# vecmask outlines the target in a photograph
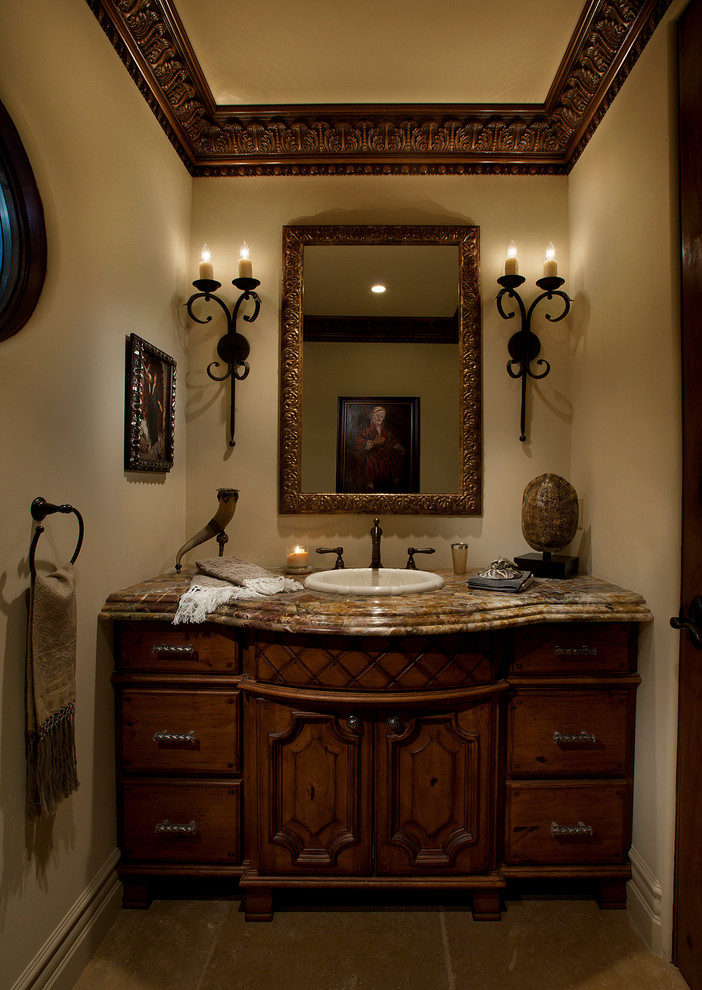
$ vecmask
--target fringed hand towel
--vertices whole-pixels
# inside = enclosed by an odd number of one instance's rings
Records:
[[[75,572],[71,563],[48,575],[37,575],[30,590],[26,673],[27,810],[29,816],[52,816],[59,803],[78,788],[75,742],[75,707],[76,617]]]
[[[236,599],[259,599],[282,593],[288,593],[303,590],[303,586],[295,580],[274,574],[256,565],[235,557],[220,557],[195,562],[200,573],[193,578],[187,591],[181,596],[173,623],[201,623],[221,605]]]

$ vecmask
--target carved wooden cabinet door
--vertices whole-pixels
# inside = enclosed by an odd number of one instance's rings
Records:
[[[371,872],[371,771],[372,727],[357,715],[342,717],[326,712],[299,711],[287,705],[256,698],[258,794],[251,796],[258,804],[257,870],[263,873],[294,873],[355,874]]]
[[[416,717],[392,714],[376,722],[376,826],[375,849],[376,873],[383,874],[440,873],[445,872],[474,873],[494,869],[494,811],[495,775],[494,738],[495,732],[494,701],[482,700],[449,712],[426,713]]]

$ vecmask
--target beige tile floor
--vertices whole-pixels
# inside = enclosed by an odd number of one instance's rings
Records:
[[[295,902],[276,900],[276,914],[272,923],[246,923],[238,900],[156,900],[147,911],[122,911],[73,990],[353,990],[633,990],[689,990],[677,969],[649,952],[631,927],[625,911],[600,911],[594,900],[508,898],[501,923],[476,923],[459,903],[440,906],[434,903],[393,903],[374,894],[355,904],[347,898],[302,901],[299,892]]]

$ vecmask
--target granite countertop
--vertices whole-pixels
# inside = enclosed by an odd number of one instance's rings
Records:
[[[467,587],[466,575],[456,576],[450,571],[436,570],[445,579],[445,586],[437,591],[415,594],[379,597],[302,591],[253,600],[237,600],[220,607],[211,616],[211,621],[229,625],[296,633],[343,633],[351,635],[423,635],[467,632],[543,622],[566,621],[651,621],[652,615],[641,595],[595,577],[583,575],[563,580],[536,578],[528,589],[516,594],[472,590]],[[180,596],[189,586],[195,570],[183,569],[182,573],[168,572],[111,594],[100,612],[100,619],[172,621]]]

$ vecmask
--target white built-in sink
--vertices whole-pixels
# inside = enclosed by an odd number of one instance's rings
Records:
[[[346,568],[317,572],[308,576],[305,581],[305,586],[310,590],[341,594],[374,595],[393,595],[419,593],[440,589],[444,584],[443,578],[432,572],[418,570],[394,568]]]

